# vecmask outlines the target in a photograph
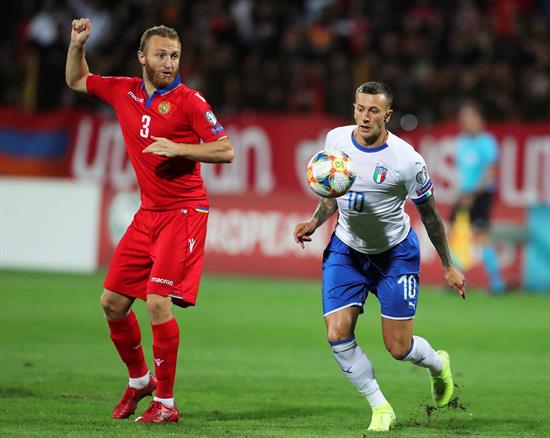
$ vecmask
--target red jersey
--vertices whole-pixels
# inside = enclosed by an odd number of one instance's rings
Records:
[[[166,138],[177,143],[198,144],[202,141],[211,142],[226,136],[223,126],[219,124],[206,100],[197,92],[182,84],[178,75],[172,84],[164,89],[156,90],[151,96],[147,96],[143,79],[124,77],[105,77],[97,75],[89,75],[86,84],[88,93],[111,105],[114,109],[120,124],[127,151],[136,174],[141,193],[141,207],[146,210],[167,210],[185,207],[208,207],[208,201],[200,171],[200,163],[179,157],[168,158],[141,152],[153,142],[151,136]]]

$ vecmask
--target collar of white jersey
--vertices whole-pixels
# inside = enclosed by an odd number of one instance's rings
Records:
[[[354,135],[355,129],[353,129],[351,133],[351,139],[354,146],[358,149],[363,152],[370,153],[378,152],[388,147],[387,141],[381,145],[377,147],[373,148],[368,148],[364,147],[357,142]],[[388,130],[388,139],[390,134]]]

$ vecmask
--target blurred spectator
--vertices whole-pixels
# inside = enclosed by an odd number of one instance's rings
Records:
[[[104,41],[107,40],[114,42],[114,32],[112,29],[112,13],[107,8],[102,0],[67,0],[72,12],[74,13],[76,17],[86,17],[91,19],[93,24],[93,32],[87,43],[87,49],[92,50]]]
[[[182,63],[182,79],[203,91],[212,103],[228,112],[245,111],[325,112],[340,117],[350,117],[351,109],[345,104],[358,84],[376,79],[390,83],[400,97],[399,107],[403,114],[414,114],[420,124],[454,118],[458,98],[475,97],[483,107],[488,120],[514,119],[525,120],[548,119],[550,115],[550,49],[550,0],[389,0],[382,2],[366,2],[359,0],[219,0],[184,1],[174,0],[122,0],[115,2],[103,0],[28,0],[17,5],[7,18],[14,28],[2,29],[1,58],[15,60],[14,66],[4,65],[0,95],[4,104],[26,105],[29,109],[48,109],[63,105],[97,105],[86,99],[68,101],[61,83],[63,79],[61,56],[66,43],[61,31],[73,17],[86,16],[92,18],[96,39],[90,42],[87,55],[98,73],[138,75],[135,49],[141,29],[161,23],[177,28],[185,44]],[[20,71],[27,71],[26,87],[22,87]],[[28,51],[21,48],[21,34],[28,43]]]
[[[66,45],[65,36],[61,29],[69,19],[64,8],[53,0],[42,0],[40,4],[40,8],[31,18],[26,29],[27,52],[26,61],[26,81],[24,91],[24,104],[27,110],[50,110],[60,106],[66,89],[64,77]]]
[[[457,139],[457,145],[455,161],[459,178],[459,196],[451,217],[451,222],[456,227],[467,227],[470,222],[472,242],[467,242],[466,236],[457,244],[462,245],[475,245],[480,251],[481,258],[489,279],[490,290],[494,293],[499,293],[503,291],[505,286],[500,272],[499,260],[489,236],[492,206],[496,189],[496,166],[499,152],[496,140],[484,127],[483,117],[478,106],[473,102],[466,102],[459,108],[458,119],[461,131]],[[463,260],[463,264],[469,264],[469,260]]]

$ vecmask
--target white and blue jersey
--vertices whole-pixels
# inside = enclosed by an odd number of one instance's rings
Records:
[[[422,202],[432,194],[432,185],[423,157],[409,144],[392,133],[388,133],[387,141],[381,146],[374,148],[365,148],[358,144],[353,135],[355,124],[331,130],[326,136],[325,149],[344,151],[351,159],[353,168],[357,175],[349,193],[337,199],[339,213],[336,234],[342,241],[359,252],[371,254],[384,252],[405,239],[410,229],[410,220],[404,209],[406,198],[410,197],[416,203]]]
[[[432,195],[433,188],[424,159],[407,143],[390,132],[384,145],[374,148],[364,148],[354,139],[355,124],[334,129],[326,135],[325,149],[344,151],[351,159],[353,168],[357,176],[349,192],[337,200],[339,215],[334,235],[325,252],[323,260],[323,314],[327,315],[343,308],[353,306],[363,306],[369,291],[376,294],[381,304],[382,316],[393,319],[409,319],[415,316],[418,292],[418,276],[420,264],[419,240],[410,225],[410,219],[404,210],[407,196],[417,203],[423,202]]]

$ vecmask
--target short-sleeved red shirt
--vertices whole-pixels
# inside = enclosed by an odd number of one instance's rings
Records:
[[[200,142],[210,142],[226,136],[223,126],[219,124],[208,103],[198,92],[181,83],[179,76],[165,89],[156,90],[152,95],[148,97],[142,78],[116,77],[105,77],[91,74],[87,79],[87,91],[113,107],[119,121],[128,154],[136,174],[141,193],[141,207],[146,210],[167,210],[185,207],[208,207],[208,201],[200,171],[200,163],[179,157],[169,158],[142,153],[143,149],[153,142],[151,136],[166,138],[177,143],[197,144],[200,148]]]

